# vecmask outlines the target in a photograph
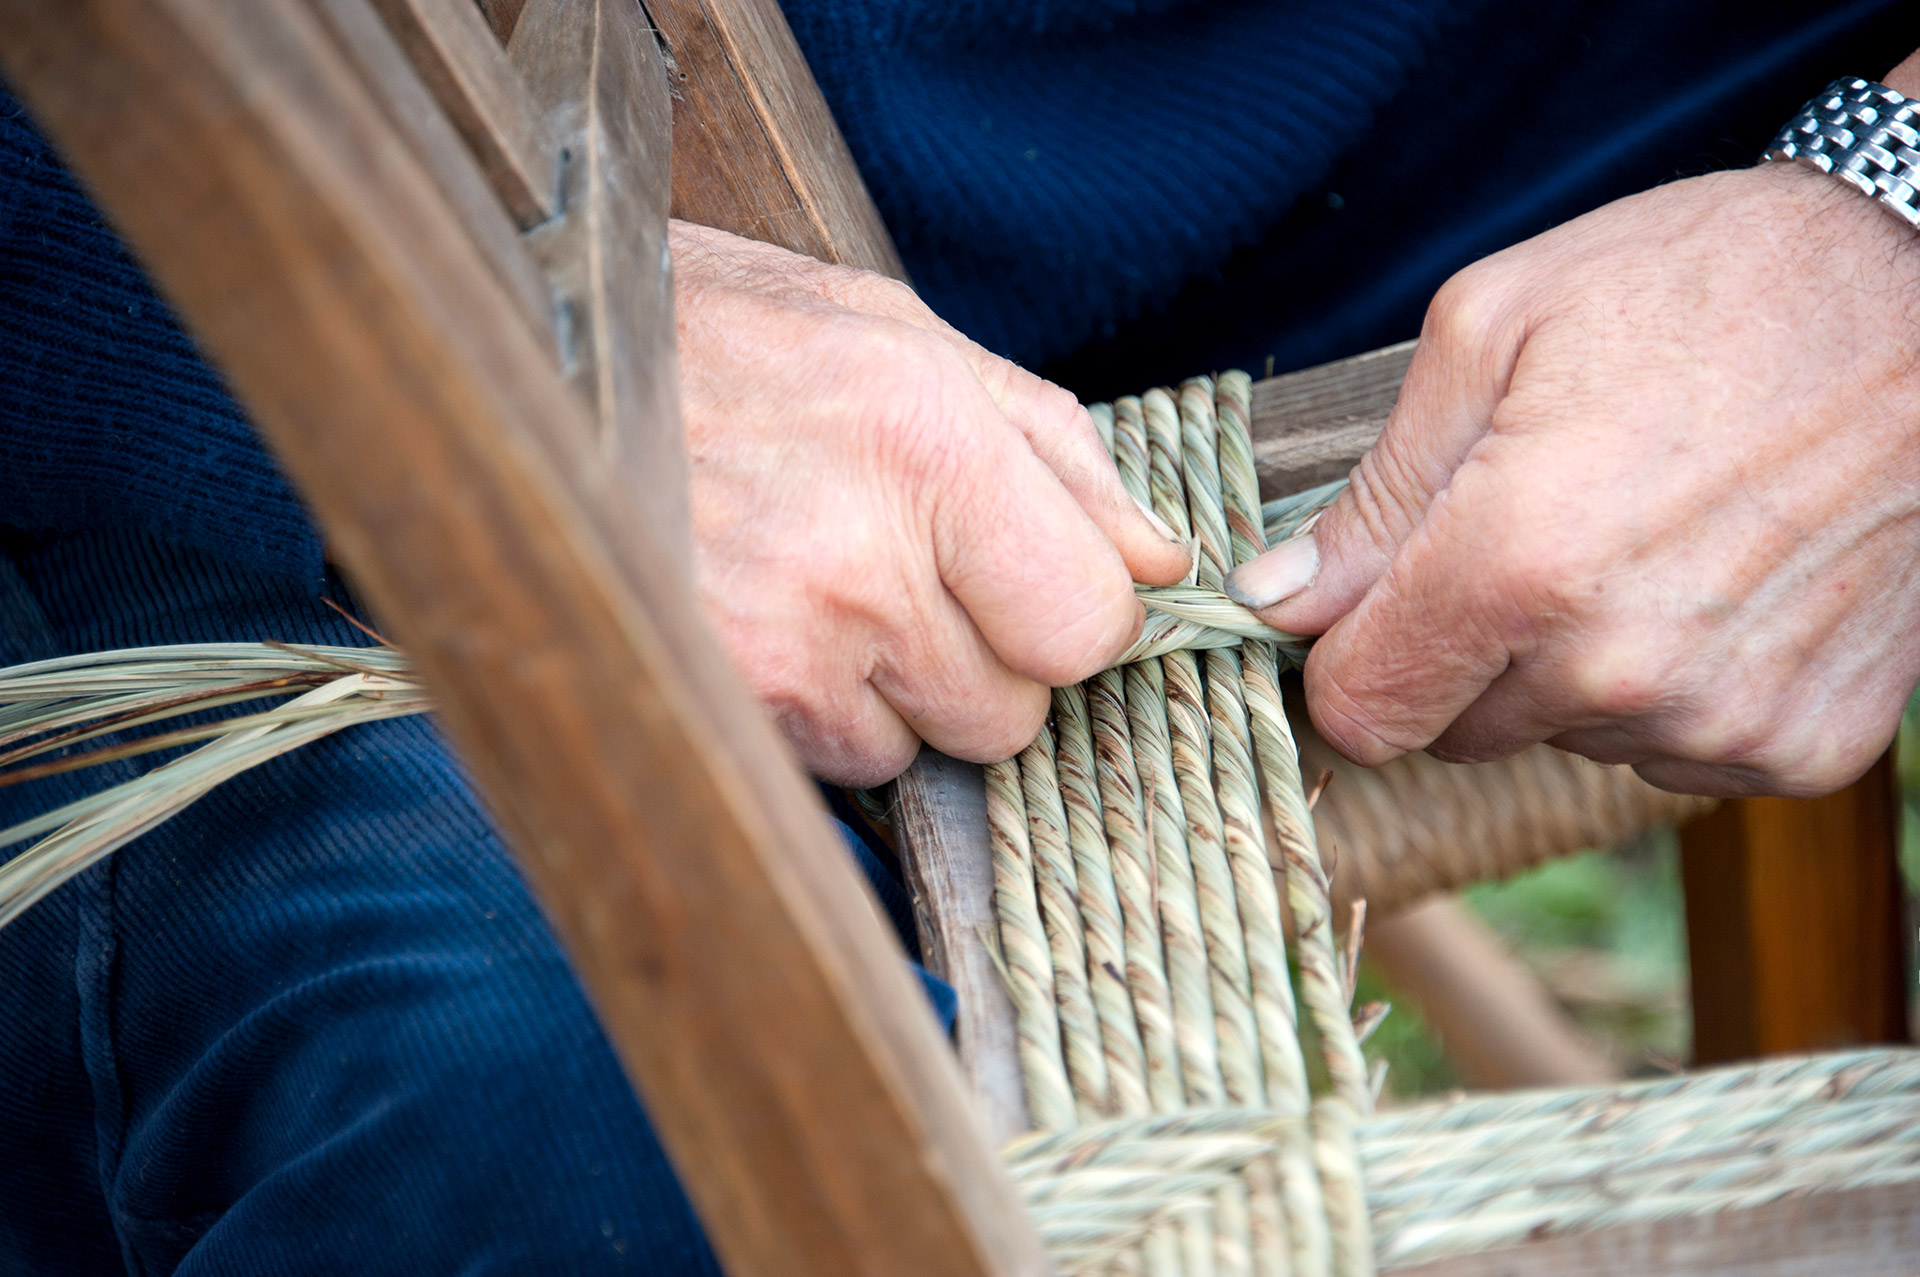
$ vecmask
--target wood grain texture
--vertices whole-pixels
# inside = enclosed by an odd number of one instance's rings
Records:
[[[1015,1012],[992,954],[991,937],[998,935],[989,855],[982,768],[953,759],[926,746],[913,766],[911,783],[896,786],[895,828],[907,851],[903,858],[925,965],[955,988],[959,1008],[955,1034],[961,1065],[983,1107],[988,1129],[998,1143],[1029,1130],[1024,1086],[1018,1065]]]
[[[666,78],[657,44],[634,0],[530,0],[521,15],[508,53],[544,132],[566,156],[557,213],[525,236],[546,273],[554,297],[562,375],[593,409],[598,425],[593,448],[604,461],[602,480],[637,494],[665,554],[674,563],[691,563],[688,475],[683,441],[657,424],[678,420],[679,395],[673,313],[673,280],[666,236],[671,126]]]
[[[904,278],[904,267],[839,130],[775,0],[645,0],[675,67],[673,215],[833,262]]]
[[[1442,894],[1365,926],[1366,953],[1397,997],[1409,998],[1438,1037],[1466,1086],[1482,1089],[1593,1085],[1619,1080],[1620,1073],[1603,1051],[1573,1023],[1538,977],[1510,951],[1484,922],[1453,896]]]
[[[489,22],[470,0],[372,0],[456,129],[466,141],[510,214],[523,229],[550,217],[556,206],[559,152],[554,140],[542,127]]]
[[[544,344],[552,344],[553,300],[546,279],[519,236],[518,228],[505,210],[485,174],[383,21],[363,0],[310,0],[310,6],[361,76],[365,86],[453,208],[496,279],[503,284],[531,330]]]
[[[1920,1272],[1920,1196],[1908,1185],[1789,1197],[1744,1210],[1606,1228],[1527,1243],[1519,1247],[1386,1270],[1400,1277],[1689,1277],[1897,1277]]]
[[[1908,1040],[1906,1001],[1910,971],[1898,860],[1897,792],[1890,753],[1849,788],[1820,799],[1757,798],[1734,800],[1680,830],[1688,931],[1696,1063],[1710,1064],[1790,1051]]]
[[[732,1272],[743,1274],[1040,1274],[1046,1261],[969,1105],[956,1064],[813,791],[735,675],[647,524],[593,480],[595,425],[520,320],[432,181],[298,0],[0,0],[3,68],[251,409],[359,584],[414,657],[455,742],[504,826]]]
[[[499,43],[504,46],[510,41],[521,12],[525,6],[526,0],[477,0],[478,6]]]
[[[1377,438],[1396,400],[1416,343],[1409,341],[1305,370],[1259,381],[1254,384],[1250,426],[1263,499],[1272,499],[1345,476]]]

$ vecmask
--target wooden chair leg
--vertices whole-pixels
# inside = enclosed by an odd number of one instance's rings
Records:
[[[1890,753],[1855,784],[1829,797],[1807,800],[1756,798],[1729,802],[1680,830],[1691,965],[1695,1062],[1707,1064],[1784,1052],[1907,1040],[1908,949],[1898,862],[1896,785]]]

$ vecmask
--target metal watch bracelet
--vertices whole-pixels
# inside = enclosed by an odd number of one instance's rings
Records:
[[[1837,79],[1811,101],[1778,133],[1764,154],[1768,161],[1798,161],[1838,178],[1872,198],[1912,228],[1920,229],[1920,103],[1876,82],[1858,78]]]

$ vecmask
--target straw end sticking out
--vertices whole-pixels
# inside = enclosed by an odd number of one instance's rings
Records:
[[[1311,791],[1306,796],[1305,803],[1309,814],[1313,811],[1326,788],[1335,775],[1331,768],[1323,768],[1320,773]]]
[[[338,614],[356,629],[374,640],[383,647],[397,651],[394,644],[377,631],[356,617],[344,607],[332,599],[323,597],[321,602]]]
[[[984,925],[977,925],[975,930],[992,965],[1010,996],[1014,987],[1014,983],[1003,953],[997,929]]]
[[[1343,955],[1343,976],[1347,1003],[1351,1003],[1356,994],[1359,965],[1363,941],[1367,906],[1365,898],[1353,900],[1350,906],[1350,915]]]
[[[1361,1007],[1352,1020],[1356,1041],[1363,1046],[1387,1016],[1391,1009],[1391,1003],[1376,1000],[1368,1002]]]

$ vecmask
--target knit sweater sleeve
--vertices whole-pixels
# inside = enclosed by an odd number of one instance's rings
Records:
[[[321,543],[298,499],[229,392],[19,103],[0,85],[0,531],[46,535],[130,525],[261,571],[295,575],[317,585],[323,574]]]

